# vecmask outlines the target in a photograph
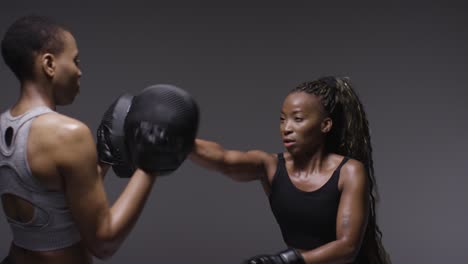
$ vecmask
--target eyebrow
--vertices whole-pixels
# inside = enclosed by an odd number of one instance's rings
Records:
[[[292,114],[303,113],[303,111],[299,110],[295,110],[290,113]],[[282,110],[281,113],[282,115],[286,115],[285,114]]]

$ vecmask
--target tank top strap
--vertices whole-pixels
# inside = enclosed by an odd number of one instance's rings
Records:
[[[341,169],[344,165],[349,159],[349,157],[344,157],[338,166],[335,170],[332,175],[332,179],[329,180],[335,182],[331,185],[338,187],[338,184],[340,176],[341,172],[340,174]]]
[[[282,153],[278,153],[277,155],[278,159],[277,168],[276,174],[280,173],[284,174],[286,172],[287,175],[286,167],[286,163],[285,161],[284,154]]]
[[[271,183],[272,191],[278,183],[278,182],[283,180],[281,179],[287,174],[285,162],[284,155],[283,153],[277,153],[277,158],[278,160],[276,170]]]
[[[10,110],[8,110],[4,113],[7,120],[14,123],[23,123],[33,118],[49,112],[53,112],[55,111],[45,106],[40,106],[31,109],[28,111],[18,116],[12,116]]]
[[[336,171],[340,172],[340,171],[342,167],[349,159],[349,157],[344,157],[338,167],[337,167]]]

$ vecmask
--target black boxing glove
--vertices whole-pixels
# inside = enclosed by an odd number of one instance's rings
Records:
[[[279,253],[275,255],[262,255],[256,256],[242,263],[245,264],[305,264],[305,262],[301,254],[295,249],[289,249],[287,250]]]
[[[107,109],[97,130],[97,151],[100,162],[111,165],[116,175],[120,177],[131,177],[135,169],[128,154],[128,149],[125,142],[125,137],[124,128],[125,120],[133,99],[133,95],[125,94],[117,98],[108,109]]]
[[[159,175],[167,175],[174,171],[181,165],[193,148],[198,127],[199,117],[199,112],[197,104],[187,92],[180,88],[170,85],[154,85],[143,90],[137,95],[134,98],[126,119],[125,126],[126,141],[133,163],[137,167],[149,173],[155,173]]]

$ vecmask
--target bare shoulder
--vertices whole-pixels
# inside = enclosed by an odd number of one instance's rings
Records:
[[[355,159],[349,159],[343,166],[341,169],[340,174],[340,182],[342,182],[345,186],[348,185],[354,185],[365,186],[367,181],[367,174],[366,169],[363,163]]]
[[[48,113],[38,117],[33,121],[30,134],[33,134],[33,138],[36,144],[53,147],[68,146],[86,141],[93,140],[91,131],[84,123],[76,119],[57,113]]]
[[[269,153],[266,152],[261,150],[252,150],[247,153],[251,153],[257,157],[262,162],[266,175],[265,173],[266,178],[261,178],[262,182],[267,193],[270,191],[268,190],[271,183],[274,175],[276,171],[277,163],[277,154]]]
[[[260,150],[251,150],[247,152],[250,157],[260,160],[263,164],[264,166],[267,170],[269,173],[272,169],[276,168],[277,160],[276,154],[268,153],[264,151]]]
[[[57,139],[66,139],[70,137],[76,137],[90,132],[90,131],[86,124],[76,119],[57,113],[49,113],[38,117],[33,123],[32,128],[42,133],[46,133],[52,136],[52,135]]]

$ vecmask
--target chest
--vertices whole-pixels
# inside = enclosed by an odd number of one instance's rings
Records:
[[[301,226],[313,224],[322,225],[326,225],[335,223],[339,202],[341,195],[338,186],[339,175],[334,173],[329,177],[315,181],[300,179],[293,180],[287,173],[280,171],[275,177],[270,196],[270,205],[276,217],[280,219],[284,219],[292,226]]]
[[[299,175],[292,175],[288,173],[289,174],[285,177],[289,177],[289,181],[292,185],[292,187],[293,187],[300,191],[307,193],[314,192],[319,190],[327,184],[331,179],[333,175],[333,171],[328,172],[317,175],[307,175],[303,176]]]

